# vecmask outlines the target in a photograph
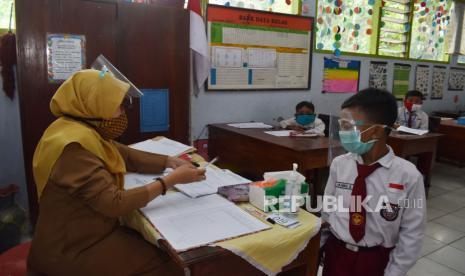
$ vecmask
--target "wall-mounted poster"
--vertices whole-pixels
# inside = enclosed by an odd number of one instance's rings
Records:
[[[433,69],[432,80],[432,84],[431,99],[442,99],[443,97],[443,92],[445,88],[445,87],[447,68],[442,66],[434,66]]]
[[[415,82],[415,89],[421,92],[424,96],[428,96],[429,82],[430,67],[426,65],[417,65],[416,69]]]
[[[324,60],[323,88],[323,93],[354,93],[358,92],[359,84],[360,69],[361,63],[360,61],[352,60],[334,59],[325,57]]]
[[[60,82],[66,80],[74,73],[85,68],[86,67],[85,60],[85,47],[86,41],[85,36],[81,35],[61,34],[47,34],[47,45],[46,49],[47,53],[47,58],[48,76],[49,82]]]
[[[395,63],[394,65],[393,84],[392,92],[394,96],[398,99],[403,99],[406,93],[408,92],[409,88],[409,83],[411,66],[412,65]]]
[[[463,91],[465,87],[465,69],[463,68],[450,68],[449,73],[448,90],[457,91]]]
[[[376,88],[384,90],[387,90],[387,62],[376,62],[374,61],[370,63],[369,74],[369,87]]]
[[[211,68],[207,84],[208,90],[222,91],[229,90],[257,90],[261,89],[272,90],[309,89],[312,51],[313,18],[221,6],[209,5],[207,13],[207,25],[208,41],[210,50]]]

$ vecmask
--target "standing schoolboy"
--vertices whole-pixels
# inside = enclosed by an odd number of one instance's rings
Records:
[[[280,122],[282,128],[294,130],[303,132],[311,134],[316,134],[324,136],[325,125],[323,121],[316,116],[315,112],[315,108],[313,103],[306,101],[302,101],[296,105],[296,112],[295,116],[289,119]]]
[[[361,91],[344,102],[342,106],[339,135],[341,144],[349,153],[335,158],[331,165],[329,178],[325,191],[325,200],[335,196],[347,210],[323,210],[322,217],[329,224],[330,235],[325,245],[325,259],[323,276],[361,275],[379,276],[404,276],[415,263],[420,253],[425,229],[426,207],[424,186],[422,177],[413,164],[396,156],[386,142],[390,129],[396,121],[397,113],[396,99],[390,93],[372,88]],[[367,200],[367,205],[356,204]]]
[[[424,130],[428,130],[429,123],[429,119],[427,114],[421,109],[423,101],[423,95],[420,91],[412,90],[408,91],[404,98],[403,106],[398,108],[398,113],[397,124],[403,126],[411,128]]]

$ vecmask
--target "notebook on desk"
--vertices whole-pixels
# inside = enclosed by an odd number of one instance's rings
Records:
[[[171,156],[178,156],[184,153],[193,152],[195,148],[164,137],[156,137],[158,138],[150,139],[146,140],[129,146],[135,149],[152,153],[161,154]]]
[[[168,193],[167,195],[157,197],[146,206],[140,210],[174,249],[179,252],[198,247],[208,245],[216,242],[233,238],[269,229],[270,225],[264,223],[246,212],[231,202],[216,194],[197,198],[191,198],[186,196],[181,193]]]

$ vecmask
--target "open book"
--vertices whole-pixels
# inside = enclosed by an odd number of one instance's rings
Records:
[[[404,126],[399,126],[396,130],[400,132],[402,132],[412,134],[419,135],[423,135],[429,132],[428,130],[415,129],[406,127]]]
[[[132,145],[129,147],[139,150],[159,154],[171,156],[177,156],[194,150],[194,148],[164,137],[159,138],[150,139]]]
[[[178,252],[224,240],[272,228],[246,212],[231,202],[216,194],[193,199],[180,193],[169,193],[164,196],[160,196],[153,200],[145,207],[141,209],[142,212],[174,249]]]

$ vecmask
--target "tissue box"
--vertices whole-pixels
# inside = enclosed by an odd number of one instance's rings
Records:
[[[286,179],[278,179],[280,180],[273,179],[269,179],[261,182],[255,182],[250,184],[249,199],[250,203],[261,210],[265,212],[270,212],[274,208],[275,210],[279,210],[279,201],[272,205],[267,204],[267,197],[273,197],[277,199],[281,196],[285,196],[285,188],[287,181]],[[307,182],[302,182],[300,191],[302,195],[308,195],[309,186]]]
[[[461,125],[465,125],[465,117],[461,117],[457,119],[457,124]]]

